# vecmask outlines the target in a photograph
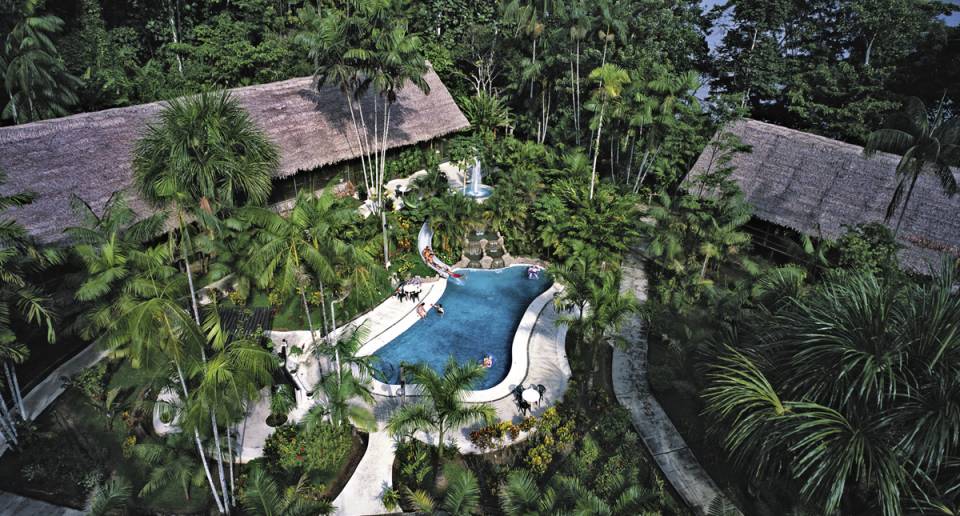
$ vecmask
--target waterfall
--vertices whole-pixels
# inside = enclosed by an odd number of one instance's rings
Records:
[[[471,171],[471,182],[469,190],[473,196],[479,196],[481,192],[481,172],[480,163],[479,159],[476,159]]]

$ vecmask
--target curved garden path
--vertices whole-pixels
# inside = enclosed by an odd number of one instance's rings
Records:
[[[396,443],[385,429],[389,417],[402,401],[398,397],[376,395],[374,410],[380,430],[371,434],[367,450],[354,473],[334,502],[338,515],[355,516],[387,513],[380,498],[384,491],[392,485],[392,473]],[[529,359],[523,384],[542,384],[547,388],[544,402],[538,407],[534,407],[533,413],[538,416],[564,394],[571,374],[565,351],[566,326],[557,324],[558,315],[552,303],[546,303],[540,310],[529,337],[527,347]],[[510,395],[488,403],[494,407],[500,420],[512,420],[518,423],[522,418]],[[451,433],[449,439],[464,453],[481,453],[467,438],[476,425]],[[434,444],[437,436],[426,433],[420,433],[415,436],[425,442]],[[408,396],[407,403],[414,401],[415,396]]]
[[[623,325],[621,335],[632,345],[626,350],[615,348],[613,358],[613,385],[617,399],[630,413],[633,424],[642,437],[646,446],[665,476],[687,505],[700,514],[705,514],[711,502],[723,493],[697,460],[657,400],[650,391],[647,374],[647,338],[641,317],[637,315]],[[640,303],[647,299],[647,280],[639,257],[630,254],[624,261],[622,268],[621,292],[633,292]]]

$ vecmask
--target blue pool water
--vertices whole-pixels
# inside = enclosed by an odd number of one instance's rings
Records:
[[[472,270],[462,271],[465,275],[463,286],[448,282],[445,290],[439,301],[446,311],[442,318],[434,309],[428,315],[373,354],[380,359],[376,362],[378,380],[395,384],[399,383],[399,363],[425,363],[440,373],[451,356],[460,363],[479,362],[486,353],[494,357],[493,365],[474,389],[484,389],[494,386],[505,378],[511,364],[511,350],[515,332],[529,304],[549,287],[551,282],[543,272],[537,280],[526,279],[526,267],[519,266],[496,270]]]

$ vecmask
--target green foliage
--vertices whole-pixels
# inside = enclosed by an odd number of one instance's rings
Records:
[[[318,424],[309,429],[291,425],[283,425],[277,428],[275,432],[269,436],[264,446],[264,456],[269,469],[289,480],[305,475],[320,482],[326,482],[333,478],[343,466],[352,449],[353,439],[349,428],[335,426],[328,424]]]
[[[38,10],[44,7],[42,0],[26,0],[22,5],[20,19],[5,36],[0,62],[0,70],[4,74],[5,91],[8,98],[0,117],[12,120],[16,124],[69,114],[70,107],[77,103],[76,91],[82,84],[79,78],[67,72],[52,38],[63,28],[63,20],[57,16],[40,14]]]
[[[709,413],[727,425],[724,444],[737,460],[752,466],[759,477],[782,474],[795,482],[803,499],[828,514],[868,493],[872,510],[887,515],[903,514],[914,504],[939,495],[948,480],[937,473],[956,452],[957,419],[950,415],[957,411],[956,401],[950,397],[960,379],[954,373],[959,342],[954,328],[960,315],[960,299],[951,293],[955,279],[953,264],[945,264],[940,276],[922,283],[896,276],[884,278],[865,268],[828,273],[819,285],[789,293],[790,299],[777,305],[759,307],[742,314],[738,331],[730,331],[722,341],[727,346],[710,366],[710,386],[705,393]]]
[[[887,226],[876,223],[870,223],[848,228],[846,233],[837,241],[837,263],[840,267],[848,269],[858,269],[868,271],[878,275],[899,272],[899,267],[896,254],[900,247],[897,243],[892,232]]]
[[[258,516],[306,516],[331,514],[334,508],[330,502],[317,497],[315,490],[307,483],[303,477],[293,485],[284,487],[268,474],[262,467],[254,466],[248,477],[240,497],[240,501],[247,514]]]

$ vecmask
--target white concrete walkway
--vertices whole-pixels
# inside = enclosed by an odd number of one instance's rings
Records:
[[[724,495],[713,480],[702,467],[650,390],[647,375],[647,339],[641,316],[637,315],[623,325],[621,335],[630,345],[625,351],[615,347],[613,358],[613,386],[618,401],[630,412],[633,423],[651,454],[665,476],[687,505],[699,514],[705,514],[711,502],[716,498]],[[647,280],[639,259],[629,255],[624,261],[620,292],[632,292],[641,303],[647,299]]]
[[[28,516],[32,515],[55,516],[83,516],[84,512],[72,508],[54,505],[49,503],[5,492],[0,491],[0,516]]]
[[[384,429],[391,415],[401,402],[398,397],[377,395],[374,410],[380,430],[370,435],[370,443],[364,456],[353,475],[334,502],[339,516],[355,516],[387,513],[380,499],[384,490],[392,485],[392,472],[395,449],[395,442]],[[529,360],[521,384],[543,384],[546,388],[544,400],[539,406],[533,407],[533,415],[539,415],[563,396],[571,374],[565,351],[566,326],[557,326],[558,317],[552,302],[540,306],[538,314],[528,338],[527,349]],[[496,409],[498,419],[518,422],[523,419],[510,395],[487,403]],[[482,453],[469,442],[469,432],[482,425],[476,424],[450,433],[448,442],[454,443],[462,453]],[[416,438],[431,444],[436,444],[436,436],[424,433],[417,433]],[[417,396],[408,396],[406,403],[416,403]],[[515,442],[523,440],[527,435],[520,435]]]

